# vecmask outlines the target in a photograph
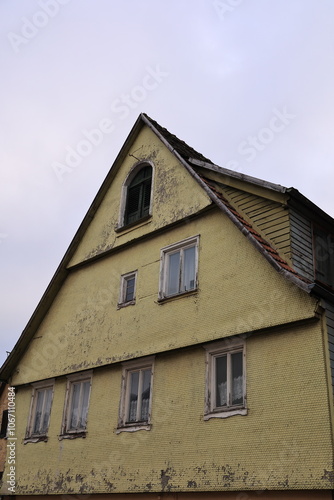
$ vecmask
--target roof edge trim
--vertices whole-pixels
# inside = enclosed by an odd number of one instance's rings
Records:
[[[278,192],[282,193],[286,193],[287,188],[278,184],[273,183],[251,176],[241,173],[222,167],[192,158],[189,158],[189,162],[197,166],[205,168],[236,179],[263,187]]]

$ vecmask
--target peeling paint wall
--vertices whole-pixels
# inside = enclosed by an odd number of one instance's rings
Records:
[[[333,486],[331,434],[328,411],[326,378],[324,370],[321,330],[318,323],[293,329],[283,328],[274,334],[262,334],[247,339],[247,372],[248,416],[238,415],[224,419],[203,420],[205,385],[205,352],[201,346],[184,351],[156,355],[154,375],[151,430],[116,434],[121,384],[121,368],[119,364],[94,370],[86,438],[59,441],[66,382],[64,378],[58,379],[55,387],[48,442],[22,444],[28,417],[31,392],[30,386],[20,388],[17,393],[17,437],[17,494],[60,494],[162,492],[169,493],[187,491],[243,490],[328,489]]]
[[[314,316],[316,301],[280,276],[265,260],[233,224],[216,209],[203,216],[155,237],[144,244],[135,245],[75,272],[68,278],[18,366],[18,371],[13,378],[14,385],[30,382],[106,364],[233,335]],[[199,253],[198,292],[162,303],[158,303],[160,260],[160,248],[200,233]],[[117,310],[121,274],[138,269],[136,305]]]
[[[130,148],[126,157],[113,180],[112,187],[106,195],[70,264],[74,265],[102,252],[122,245],[134,239],[154,231],[193,214],[210,205],[212,203],[209,198],[176,158],[161,142],[149,128],[144,127]],[[118,233],[114,230],[118,227],[120,211],[122,187],[130,171],[140,161],[149,161],[154,166],[153,185],[153,197],[152,204],[153,216],[149,223],[143,224],[124,232]]]
[[[132,493],[131,497],[127,494],[113,494],[111,498],[110,495],[99,494],[97,495],[93,494],[89,496],[90,500],[116,500],[142,500],[204,500],[208,499],[213,500],[258,500],[262,498],[266,500],[332,500],[332,492],[324,490],[294,490],[293,492],[285,491],[274,491],[260,490],[254,492],[250,491],[236,492],[214,492],[170,493]],[[26,496],[17,495],[15,500],[32,500],[36,497],[28,495]],[[50,496],[40,495],[38,500],[49,500]],[[72,495],[73,500],[82,500],[81,496]]]

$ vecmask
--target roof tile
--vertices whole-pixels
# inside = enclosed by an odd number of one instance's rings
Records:
[[[214,181],[208,179],[203,176],[200,176],[201,178],[211,190],[227,208],[239,221],[252,236],[258,241],[265,251],[270,254],[280,267],[294,275],[304,282],[310,282],[302,277],[278,254],[277,250],[272,247],[270,243],[263,238],[252,226],[251,224],[244,219],[241,215],[230,203],[218,189]]]

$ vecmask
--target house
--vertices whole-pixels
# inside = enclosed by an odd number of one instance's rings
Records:
[[[66,495],[67,500],[84,494],[89,500],[152,499],[170,498],[239,500],[268,499],[332,499],[333,476],[334,287],[333,219],[296,190],[221,168],[180,140],[145,114],[139,116],[26,328],[1,369],[0,379],[15,389],[16,427],[8,441],[15,453],[15,465],[5,465],[1,493],[5,497],[14,493],[17,500]]]

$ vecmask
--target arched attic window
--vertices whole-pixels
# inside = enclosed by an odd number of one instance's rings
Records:
[[[126,202],[124,216],[124,225],[128,225],[149,215],[150,211],[152,177],[152,166],[145,164],[139,169],[133,178],[128,185],[126,191]]]

